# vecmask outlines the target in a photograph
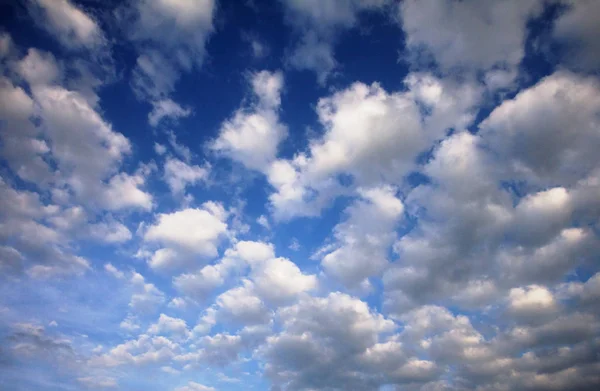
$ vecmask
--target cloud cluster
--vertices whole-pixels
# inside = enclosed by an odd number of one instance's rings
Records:
[[[253,32],[228,30],[243,10],[261,15],[263,5],[250,2],[241,7],[211,0],[136,0],[101,7],[69,0],[31,0],[18,10],[52,39],[32,48],[21,47],[30,40],[0,33],[0,383],[12,389],[137,389],[183,391],[209,391],[245,388],[282,390],[468,390],[487,391],[596,390],[600,382],[600,265],[600,83],[598,79],[597,3],[592,0],[520,1],[454,0],[279,1],[269,15],[280,15],[284,45]],[[368,83],[343,77],[343,56],[333,55],[345,32],[368,25],[372,18],[399,30],[393,51],[401,49],[397,75]],[[253,46],[253,66],[240,77],[223,64],[245,58],[206,50],[211,35],[219,46],[234,35]],[[240,95],[179,87],[190,76],[222,86],[242,79]],[[314,98],[298,84],[297,69],[317,72]],[[206,110],[189,98],[200,92],[220,103]],[[213,54],[219,65],[209,77],[198,72]],[[177,91],[192,101],[179,104]]]

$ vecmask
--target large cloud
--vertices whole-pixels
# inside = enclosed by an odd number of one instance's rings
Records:
[[[427,55],[431,56],[443,72],[468,71],[488,71],[486,81],[491,88],[505,87],[512,83],[517,73],[517,68],[525,54],[525,41],[527,37],[527,22],[542,11],[542,1],[522,1],[514,0],[497,2],[493,1],[455,1],[451,0],[437,1],[427,0],[423,1],[411,0],[401,2],[398,8],[400,21],[407,37],[406,41],[408,48],[417,61],[426,63]]]
[[[429,148],[433,141],[443,136],[448,129],[468,126],[474,117],[473,107],[479,99],[480,93],[478,88],[469,84],[460,86],[452,82],[443,81],[425,73],[409,74],[405,81],[408,91],[389,93],[376,83],[369,86],[362,83],[355,83],[349,87],[319,101],[316,112],[325,131],[321,137],[311,140],[308,153],[299,153],[291,160],[278,160],[272,163],[267,178],[276,190],[270,197],[276,217],[289,218],[298,215],[315,215],[334,196],[341,192],[338,176],[349,175],[353,183],[364,186],[375,186],[384,183],[401,183],[405,175],[415,167],[415,159]]]

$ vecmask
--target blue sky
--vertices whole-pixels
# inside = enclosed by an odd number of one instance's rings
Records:
[[[600,45],[600,3],[593,0],[422,0],[277,0],[270,1],[180,0],[21,0],[1,3],[0,67],[0,388],[10,390],[157,390],[163,391],[268,390],[596,390],[600,382],[600,259]]]

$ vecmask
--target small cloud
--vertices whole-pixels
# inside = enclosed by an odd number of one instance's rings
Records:
[[[270,224],[267,217],[265,215],[261,215],[256,221],[257,223],[263,227],[268,230],[270,230]]]
[[[297,238],[293,237],[291,242],[288,248],[293,251],[299,251],[301,247],[301,246]]]

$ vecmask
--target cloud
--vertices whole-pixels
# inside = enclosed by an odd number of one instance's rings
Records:
[[[325,271],[341,281],[349,287],[356,287],[360,284],[368,283],[368,278],[379,274],[384,270],[388,262],[387,253],[395,238],[395,226],[402,216],[404,209],[402,201],[396,198],[394,189],[388,187],[359,190],[361,198],[346,209],[347,220],[337,225],[333,230],[336,241],[333,245],[334,249],[323,254],[321,258],[321,263]]]
[[[3,253],[2,266],[16,272],[24,269],[29,275],[38,278],[43,278],[60,275],[81,274],[91,268],[88,260],[75,254],[69,246],[69,241],[63,236],[63,232],[45,224],[44,219],[50,217],[55,213],[57,208],[52,205],[44,205],[41,201],[39,195],[34,192],[16,190],[0,179],[0,196],[4,201],[0,210],[0,214],[4,223],[0,225],[0,237],[4,243],[10,243],[9,247],[3,247]]]
[[[192,114],[192,110],[188,108],[184,108],[177,103],[170,99],[165,99],[152,102],[153,109],[148,116],[148,121],[151,126],[156,127],[162,121],[169,119],[173,121],[190,116]]]
[[[533,17],[539,15],[542,9],[542,1],[530,1],[526,2],[512,1],[497,3],[492,1],[474,2],[458,2],[447,0],[441,2],[412,0],[400,3],[398,7],[399,20],[406,35],[406,44],[408,49],[417,59],[417,64],[427,60],[418,58],[430,55],[442,71],[448,73],[459,71],[487,71],[504,72],[507,76],[505,82],[499,83],[498,87],[508,87],[516,75],[514,71],[525,55],[524,43],[527,37],[527,22]]]
[[[460,87],[452,82],[442,81],[428,74],[410,74],[405,81],[409,91],[389,93],[376,83],[369,85],[358,83],[319,100],[317,111],[320,123],[323,127],[323,135],[310,141],[308,153],[299,153],[291,160],[278,159],[272,163],[267,174],[269,182],[276,190],[270,197],[276,218],[283,219],[305,215],[312,216],[317,214],[330,200],[344,191],[338,176],[349,176],[351,186],[371,187],[386,184],[400,183],[405,175],[414,168],[417,156],[429,148],[432,142],[443,136],[445,129],[466,127],[473,119],[473,106],[479,99],[478,89],[469,85]]]
[[[113,367],[131,364],[138,366],[145,366],[167,362],[174,357],[179,349],[179,345],[162,336],[150,336],[142,334],[136,339],[129,340],[112,348],[109,352],[91,357],[89,361],[89,365],[105,367]]]
[[[115,266],[110,263],[108,263],[104,265],[104,268],[105,270],[116,278],[121,279],[125,278],[125,274],[121,271],[116,268]]]
[[[283,88],[283,75],[279,72],[272,73],[265,70],[252,75],[250,82],[254,96],[256,100],[251,106],[238,109],[231,118],[222,124],[218,138],[210,145],[211,149],[236,161],[253,170],[264,171],[276,157],[279,144],[287,135],[287,128],[279,122],[278,112],[281,102],[281,92]]]
[[[565,46],[565,54],[563,61],[568,65],[577,69],[593,71],[596,65],[600,61],[598,41],[594,39],[600,32],[597,24],[594,19],[593,15],[600,11],[598,3],[590,0],[582,1],[577,1],[568,0],[560,2],[568,8],[555,21],[553,34],[556,39]]]
[[[179,387],[174,390],[177,391],[215,391],[216,389],[212,387],[206,386],[196,382],[191,381],[185,386]]]
[[[341,293],[331,293],[324,298],[306,297],[294,305],[280,309],[277,314],[283,325],[282,331],[267,338],[267,342],[259,351],[267,359],[266,374],[277,386],[285,385],[287,389],[294,390],[311,388],[320,389],[343,387],[364,390],[376,388],[389,382],[389,378],[379,378],[382,368],[377,365],[377,361],[391,360],[388,365],[399,369],[406,361],[404,354],[393,348],[387,350],[392,355],[384,358],[378,352],[382,351],[387,356],[385,345],[378,344],[380,334],[394,331],[394,323],[379,314],[371,312],[364,302]],[[372,364],[373,372],[369,371]]]
[[[595,150],[600,143],[600,139],[594,119],[600,110],[600,87],[597,80],[567,72],[559,71],[543,79],[531,88],[521,91],[514,99],[503,101],[480,126],[486,144],[503,157],[508,166],[507,176],[527,180],[538,186],[569,186],[579,179],[588,175],[599,163]],[[574,138],[571,129],[578,129]]]
[[[337,62],[334,57],[334,46],[340,33],[358,25],[358,19],[360,14],[368,12],[379,11],[389,2],[385,0],[377,0],[361,1],[357,0],[345,1],[335,1],[326,3],[314,1],[282,0],[285,12],[285,21],[294,28],[300,36],[300,42],[290,56],[289,63],[295,68],[301,70],[308,70],[316,72],[319,83],[323,85],[337,66]]]
[[[131,85],[134,91],[140,99],[164,99],[172,92],[182,72],[188,72],[201,66],[205,55],[205,43],[213,30],[213,20],[216,9],[216,3],[212,0],[205,0],[193,5],[188,0],[136,0],[119,9],[118,14],[121,21],[127,25],[126,32],[130,40],[136,44],[138,53],[137,63],[132,75]]]
[[[0,167],[0,371],[9,389],[156,387],[182,391],[215,389],[235,380],[249,389],[296,390],[595,390],[599,384],[600,214],[600,86],[594,70],[595,5],[590,0],[530,1],[283,1],[269,9],[250,3],[233,8],[210,0],[132,0],[112,6],[70,1],[29,0],[24,8],[44,31],[11,26],[0,37]],[[336,46],[362,51],[346,32],[358,28],[379,48],[402,46],[397,78],[390,68],[363,61],[356,68]],[[236,31],[250,7],[255,17],[273,22],[262,39]],[[152,110],[145,114],[118,93],[125,84]],[[316,71],[317,85],[303,85],[304,76],[275,70],[279,67]],[[173,125],[193,126],[192,113],[197,115],[201,132],[186,128],[196,145],[176,135]],[[211,87],[199,97],[179,84],[180,80]],[[247,68],[242,61],[269,61],[269,70]],[[207,98],[214,100],[207,108],[193,107]],[[55,41],[36,42],[47,31]],[[390,31],[404,29],[396,44]],[[246,50],[238,57],[222,47]],[[143,126],[162,130],[143,136]],[[237,79],[247,88],[231,90]],[[18,46],[27,40],[40,48]],[[198,73],[208,58],[210,70]],[[336,78],[331,89],[319,88]],[[7,9],[19,16],[22,7]]]
[[[96,21],[79,7],[75,5],[69,0],[31,0],[29,6],[34,15],[37,22],[57,39],[65,46],[72,49],[76,49],[82,47],[92,48],[104,44],[106,40],[101,30]]]
[[[558,310],[557,305],[552,293],[545,287],[536,285],[532,285],[524,288],[514,288],[509,291],[509,303],[508,307],[511,314],[516,317],[521,318],[525,317],[539,320],[540,316],[546,316],[555,314]]]
[[[176,195],[181,195],[185,190],[187,186],[196,184],[200,181],[207,179],[209,172],[208,168],[197,166],[199,165],[189,165],[182,161],[176,158],[172,158],[168,157],[164,165],[164,177],[172,193]]]
[[[165,302],[165,294],[152,283],[147,283],[142,275],[134,271],[130,280],[130,281],[133,291],[129,305],[129,306],[134,313],[139,313],[144,314],[153,312],[157,307]]]
[[[159,269],[185,265],[191,255],[209,258],[216,257],[218,253],[217,247],[220,241],[227,231],[226,212],[220,204],[206,201],[200,208],[189,208],[170,213],[162,213],[157,216],[155,223],[148,228],[144,235],[144,240],[149,243],[157,243],[163,247],[155,251],[150,263],[151,267]]]
[[[219,310],[218,315],[221,319],[245,325],[259,324],[263,324],[267,323],[270,317],[269,311],[260,298],[256,294],[254,290],[254,284],[248,280],[244,280],[243,285],[229,290],[218,296],[216,300]]]
[[[164,314],[160,314],[158,321],[150,326],[148,330],[148,334],[166,334],[170,336],[185,340],[189,336],[190,332],[187,327],[186,322],[182,319],[170,317]]]

